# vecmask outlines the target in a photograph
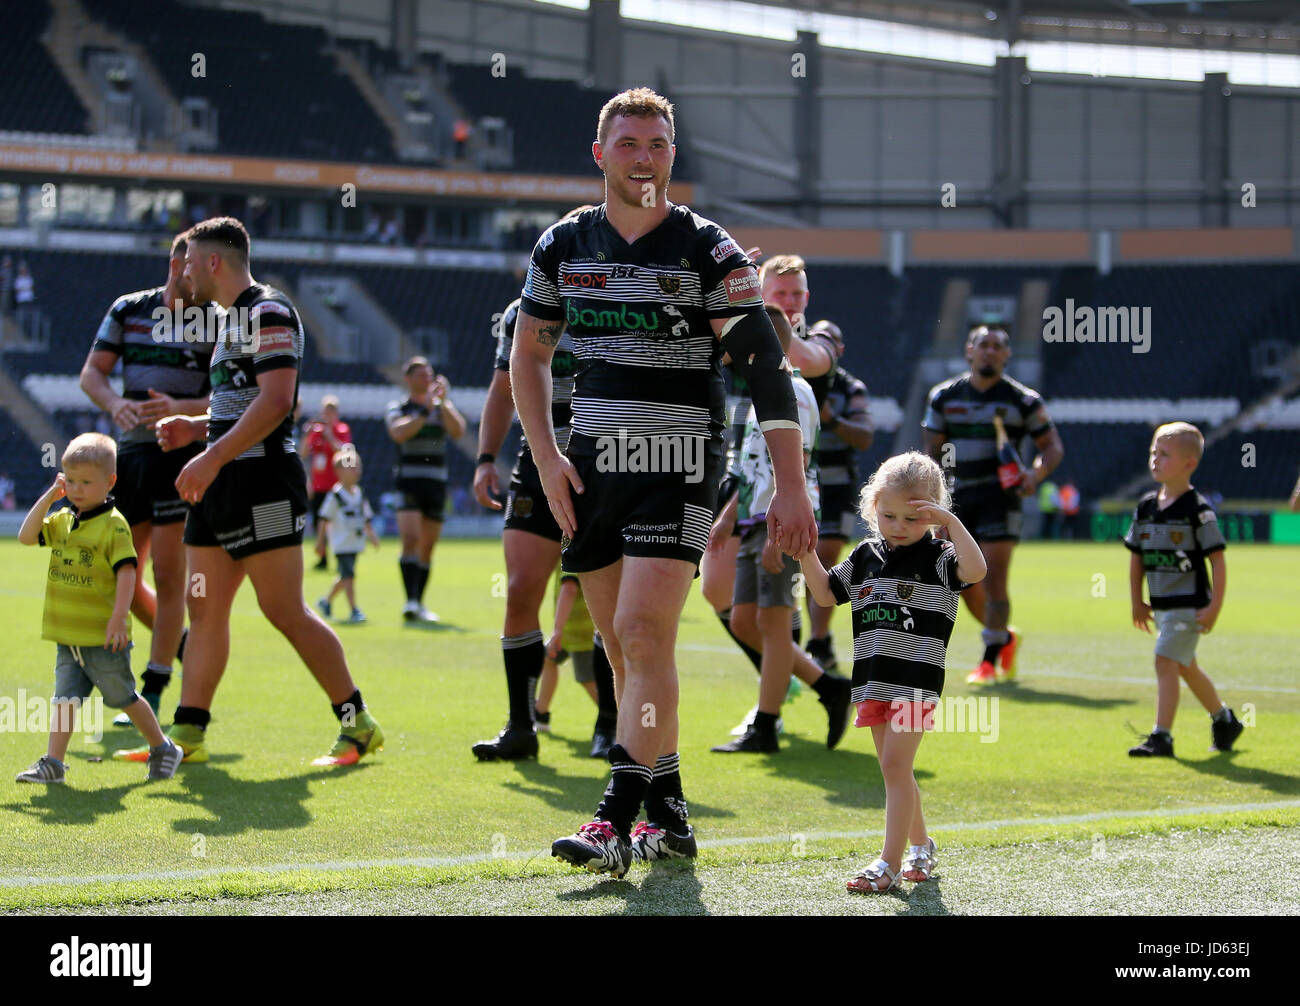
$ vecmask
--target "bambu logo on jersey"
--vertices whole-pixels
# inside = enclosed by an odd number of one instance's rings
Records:
[[[625,303],[613,307],[600,309],[580,307],[571,299],[566,299],[566,322],[571,326],[582,326],[588,329],[602,329],[625,332],[641,332],[649,334],[663,333],[665,324],[673,335],[683,336],[687,333],[680,326],[690,327],[679,310],[671,305],[663,305],[664,316],[663,320],[658,310],[633,310]]]
[[[596,461],[597,471],[639,474],[650,473],[682,473],[686,483],[699,483],[703,479],[705,438],[679,435],[629,436],[625,429],[620,429],[618,436],[604,436],[596,438],[599,453]]]
[[[1074,300],[1067,297],[1064,310],[1054,306],[1045,307],[1042,317],[1044,321],[1043,340],[1049,343],[1130,343],[1133,354],[1144,354],[1150,351],[1151,327],[1151,307],[1103,307],[1096,309],[1090,306],[1076,307]]]

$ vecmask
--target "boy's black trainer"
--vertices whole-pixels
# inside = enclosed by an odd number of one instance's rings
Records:
[[[1222,720],[1214,719],[1211,724],[1212,730],[1212,750],[1223,752],[1231,751],[1234,743],[1246,727],[1236,717],[1232,710],[1228,709],[1227,718]]]
[[[1152,732],[1142,743],[1130,749],[1128,755],[1136,757],[1173,757],[1174,753],[1172,736],[1168,733],[1158,732]]]

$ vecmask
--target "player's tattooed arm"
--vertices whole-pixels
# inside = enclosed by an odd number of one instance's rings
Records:
[[[552,347],[557,345],[561,337],[564,326],[562,322],[543,322],[536,328],[536,341],[542,345]]]

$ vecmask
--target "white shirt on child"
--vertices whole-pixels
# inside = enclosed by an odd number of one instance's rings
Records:
[[[365,524],[373,518],[373,512],[359,484],[350,491],[337,482],[327,495],[319,511],[319,519],[329,522],[330,545],[335,554],[354,554],[365,550]]]

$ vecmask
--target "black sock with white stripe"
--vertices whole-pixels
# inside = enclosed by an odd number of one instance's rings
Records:
[[[612,768],[610,781],[595,814],[595,819],[609,822],[625,842],[629,841],[631,825],[646,796],[653,777],[652,769],[635,762],[621,745],[615,744],[610,748],[609,757]]]
[[[730,624],[731,608],[718,613],[718,617],[727,633],[741,650],[750,660],[756,671],[761,674],[761,653],[746,644],[737,637]]]
[[[659,756],[654,767],[651,783],[644,798],[647,820],[651,825],[682,835],[686,834],[688,812],[682,788],[680,773],[680,754],[674,753]]]
[[[402,556],[399,562],[403,585],[408,603],[419,599],[418,582],[418,575],[419,563],[414,557]]]
[[[507,683],[511,724],[517,729],[532,729],[534,696],[536,683],[540,677],[545,657],[545,643],[539,629],[514,637],[502,637],[502,647]]]
[[[802,629],[803,625],[802,614],[802,609],[796,606],[793,611],[792,620],[792,638],[797,647],[802,644]]]
[[[596,730],[612,734],[615,730],[617,722],[617,709],[612,668],[601,638],[597,632],[594,638],[593,660],[592,662],[598,702],[598,713],[595,726]]]

